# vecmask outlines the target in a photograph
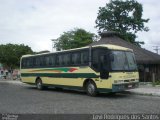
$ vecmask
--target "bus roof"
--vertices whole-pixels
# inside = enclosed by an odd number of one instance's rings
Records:
[[[94,47],[92,48],[99,47],[103,47],[113,50],[121,50],[128,51],[132,51],[134,50],[124,47],[110,44],[102,44],[100,45],[96,45],[90,47]],[[79,50],[87,48],[88,48],[91,46],[87,46],[85,47],[78,48],[72,49],[71,49],[60,51],[46,53],[36,54],[31,54],[21,56],[23,57],[28,57],[42,55],[43,55],[47,54],[45,55],[53,53],[58,53],[70,51]]]

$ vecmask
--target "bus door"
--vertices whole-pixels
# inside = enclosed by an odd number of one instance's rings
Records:
[[[107,53],[104,54],[103,52],[102,55],[101,53],[99,58],[100,58],[99,62],[100,60],[99,65],[100,63],[100,78],[103,79],[108,79],[109,77],[109,58]]]

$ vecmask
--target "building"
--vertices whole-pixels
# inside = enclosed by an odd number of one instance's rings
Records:
[[[118,33],[113,32],[104,32],[100,34],[101,38],[100,40],[92,43],[91,45],[106,44],[110,44],[117,45],[129,48],[134,50],[135,55],[138,66],[139,74],[141,83],[142,82],[151,82],[157,80],[159,80],[160,82],[160,55],[157,54],[152,52],[139,47],[128,42],[120,38]]]

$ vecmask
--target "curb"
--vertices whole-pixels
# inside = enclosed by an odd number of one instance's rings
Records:
[[[138,92],[128,91],[132,94],[138,95],[149,96],[153,96],[160,97],[160,94],[154,93],[146,93]]]
[[[18,84],[24,84],[20,81],[18,81],[14,80],[16,81],[12,80],[5,80],[7,81],[3,80],[0,80],[0,83],[5,83]]]

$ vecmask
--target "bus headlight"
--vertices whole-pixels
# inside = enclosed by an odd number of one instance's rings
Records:
[[[116,80],[114,80],[114,83],[118,83],[118,81]]]
[[[134,80],[137,82],[139,82],[139,79]]]
[[[122,80],[115,80],[114,82],[115,84],[124,83],[124,81]]]

